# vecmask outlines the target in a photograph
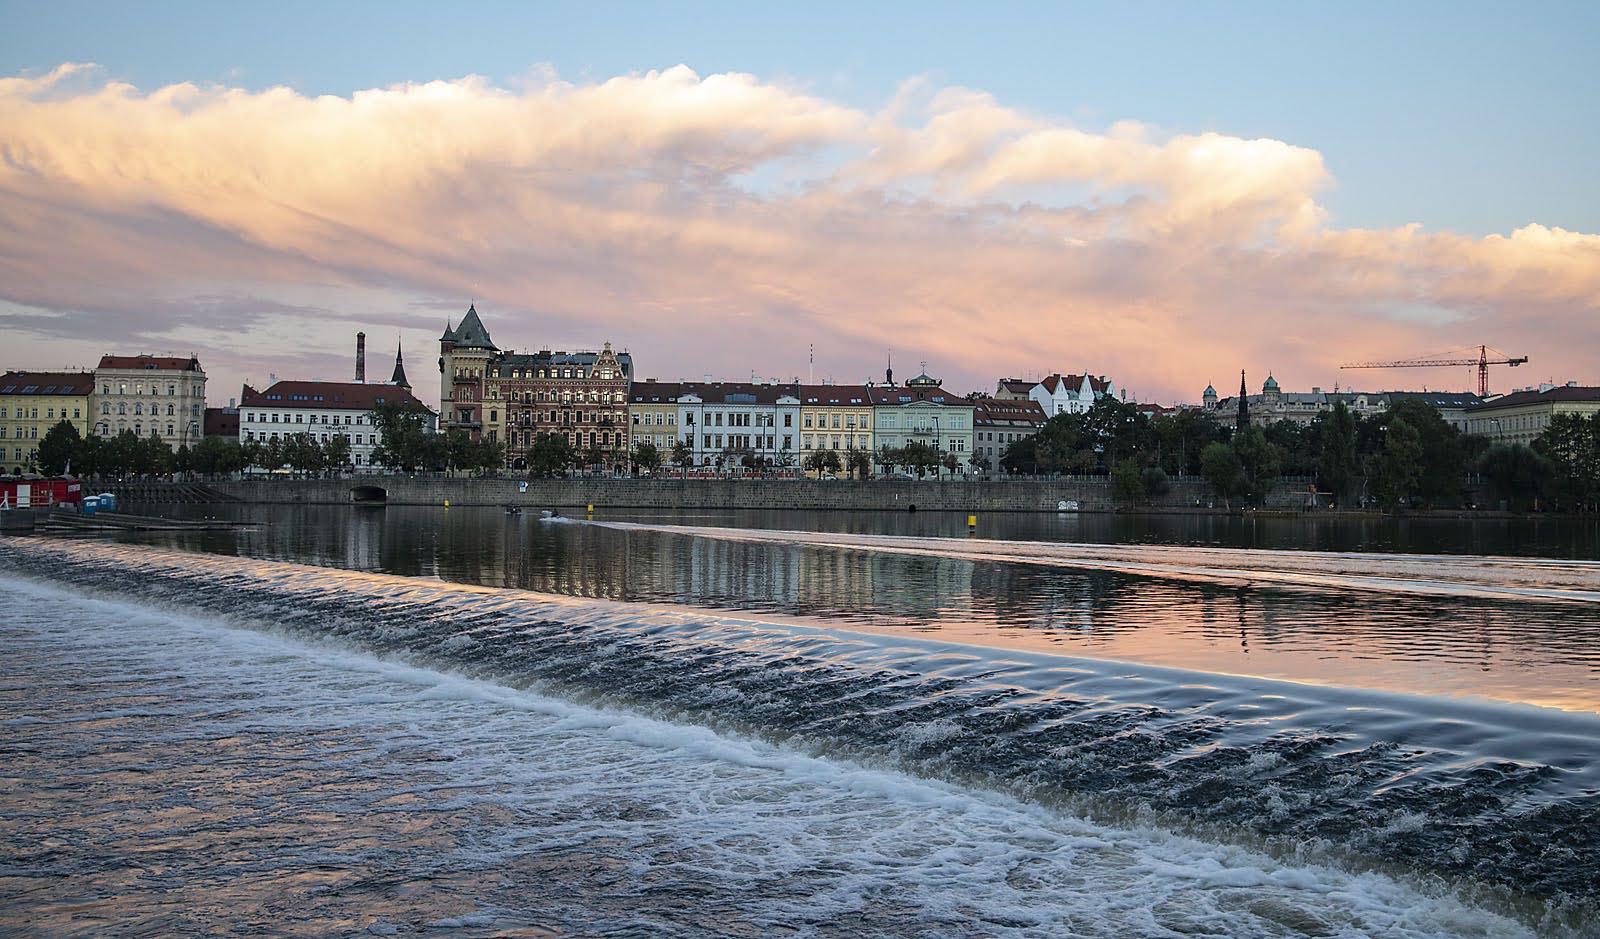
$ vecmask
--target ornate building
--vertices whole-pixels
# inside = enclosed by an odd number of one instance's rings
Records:
[[[205,405],[206,375],[196,357],[128,356],[103,356],[94,372],[96,387],[94,433],[100,437],[114,436],[127,429],[139,436],[157,437],[175,449],[182,445],[193,446],[202,438],[202,422]]]
[[[557,352],[518,353],[496,347],[473,305],[458,326],[448,326],[441,338],[441,430],[465,430],[475,438],[501,443],[505,447],[507,465],[514,469],[526,466],[527,453],[539,433],[563,434],[576,451],[597,456],[592,465],[616,471],[627,469],[631,444],[627,424],[627,397],[633,369],[630,354],[614,352],[608,341],[600,352]]]

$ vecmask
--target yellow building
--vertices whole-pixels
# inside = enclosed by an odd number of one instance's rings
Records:
[[[848,450],[857,449],[872,453],[876,447],[873,416],[872,389],[865,385],[801,385],[798,389],[800,404],[800,439],[799,456],[802,461],[814,450],[836,450],[842,455]]]
[[[1510,393],[1465,410],[1465,432],[1484,437],[1496,442],[1529,444],[1547,429],[1555,414],[1576,414],[1585,418],[1600,411],[1600,387],[1581,387],[1574,382],[1561,386],[1547,384]]]
[[[0,471],[16,474],[32,471],[39,443],[53,425],[67,419],[86,438],[91,432],[91,396],[94,390],[94,375],[86,373],[6,372],[0,379]]]

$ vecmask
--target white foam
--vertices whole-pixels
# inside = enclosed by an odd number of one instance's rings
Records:
[[[502,814],[476,819],[468,862],[516,869],[515,860],[581,851],[624,862],[635,882],[735,909],[745,923],[885,922],[909,932],[1004,936],[1212,934],[1242,936],[1291,934],[1276,918],[1289,909],[1339,936],[1526,936],[1532,932],[1503,917],[1380,875],[1287,864],[1239,847],[1213,845],[1158,830],[1109,828],[1001,796],[799,753],[699,727],[590,707],[318,643],[232,628],[206,616],[189,617],[114,600],[98,600],[0,575],[0,603],[17,612],[9,627],[34,651],[114,664],[129,674],[173,676],[170,707],[215,734],[265,728],[290,736],[343,727],[397,754],[419,749],[441,756],[449,779],[433,786],[400,786],[385,775],[372,802],[403,793],[447,792],[440,805],[497,805]],[[504,915],[478,910],[421,924],[447,928],[486,927]],[[287,870],[318,863],[315,852],[296,857],[291,846],[280,862]],[[598,894],[560,899],[603,909],[609,898]],[[541,902],[540,883],[518,884],[532,903]],[[102,712],[114,716],[148,704],[108,704]]]

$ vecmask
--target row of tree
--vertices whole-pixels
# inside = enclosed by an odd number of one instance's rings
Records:
[[[1165,494],[1174,475],[1200,475],[1227,503],[1258,504],[1284,475],[1313,480],[1318,493],[1339,504],[1375,504],[1391,510],[1401,507],[1456,507],[1467,501],[1471,474],[1480,475],[1493,497],[1519,510],[1540,505],[1575,511],[1600,511],[1600,416],[1557,415],[1532,445],[1492,444],[1487,438],[1459,433],[1434,407],[1416,399],[1400,399],[1385,413],[1359,418],[1340,403],[1308,424],[1286,421],[1237,428],[1192,409],[1152,419],[1128,403],[1105,397],[1084,413],[1056,415],[1036,435],[1011,445],[1000,460],[1002,467],[1020,473],[1108,473],[1118,498],[1135,502]]]
[[[289,471],[309,475],[345,472],[353,467],[350,438],[337,432],[324,442],[304,432],[264,441],[243,441],[217,436],[203,438],[195,447],[180,446],[176,451],[159,438],[137,436],[128,430],[110,438],[83,437],[72,423],[63,421],[48,429],[37,450],[36,468],[46,475],[59,475],[68,471],[88,477],[194,474],[212,477],[231,475],[248,468]],[[416,404],[385,403],[375,409],[373,422],[382,442],[372,451],[371,462],[394,470],[498,471],[504,461],[503,449],[497,443],[474,441],[461,429],[440,436],[427,430],[427,410]]]

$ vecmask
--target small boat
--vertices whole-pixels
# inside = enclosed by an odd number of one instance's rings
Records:
[[[551,509],[546,509],[541,511],[541,518],[546,519],[560,518],[559,511]]]
[[[516,516],[522,514],[522,509],[520,506],[512,505],[507,505],[505,508],[505,513],[509,516]]]

